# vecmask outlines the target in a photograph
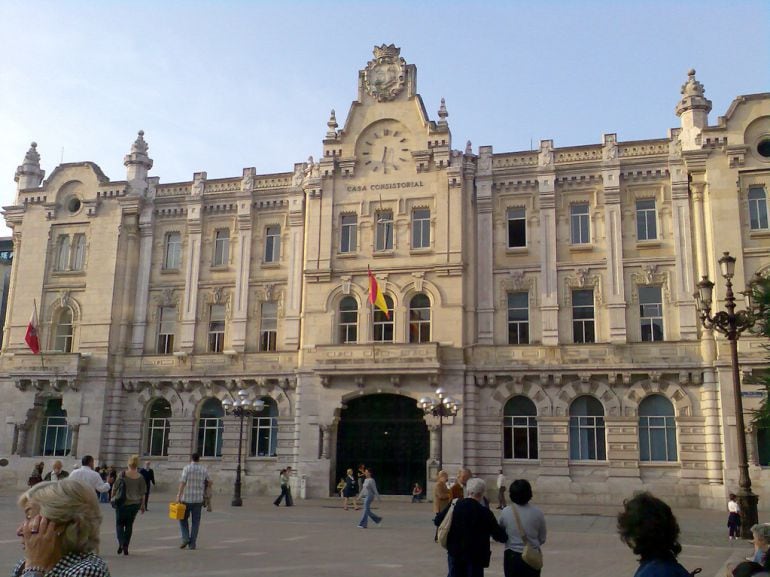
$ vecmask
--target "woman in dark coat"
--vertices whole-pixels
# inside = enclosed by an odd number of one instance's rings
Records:
[[[467,481],[466,488],[467,497],[457,501],[454,507],[451,526],[447,539],[449,574],[453,577],[484,577],[484,568],[489,567],[491,555],[490,537],[499,542],[507,542],[507,532],[500,526],[491,510],[483,504],[487,486],[481,478],[472,478]],[[450,507],[448,507],[435,517],[434,523],[439,526]]]
[[[344,486],[342,491],[344,507],[344,510],[348,510],[349,500],[352,499],[356,510],[360,509],[355,498],[358,492],[358,486],[356,478],[353,474],[353,470],[349,468],[346,473],[346,477],[344,479]]]

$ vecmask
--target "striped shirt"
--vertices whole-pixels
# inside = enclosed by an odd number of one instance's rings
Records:
[[[206,468],[198,463],[193,462],[184,467],[180,480],[180,482],[185,484],[181,500],[184,503],[203,503],[206,484],[210,479]]]

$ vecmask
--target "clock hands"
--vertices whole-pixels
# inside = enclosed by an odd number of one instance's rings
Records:
[[[387,157],[388,147],[384,145],[383,152],[381,161],[383,168],[383,173],[386,174],[387,172]]]

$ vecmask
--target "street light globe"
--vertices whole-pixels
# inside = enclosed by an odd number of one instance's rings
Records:
[[[248,391],[244,390],[246,389],[240,389],[237,394],[241,399],[245,399],[248,395]]]
[[[442,401],[444,405],[448,406],[452,405],[453,401],[453,400],[451,397],[447,396],[448,397],[444,397]]]
[[[255,399],[252,404],[254,410],[256,411],[260,411],[264,409],[265,404],[264,400],[260,399]]]
[[[439,399],[443,399],[443,398],[446,394],[446,390],[442,387],[438,387],[435,392]]]
[[[222,401],[222,406],[225,412],[229,412],[232,408],[233,406],[233,402],[228,399],[226,399]]]

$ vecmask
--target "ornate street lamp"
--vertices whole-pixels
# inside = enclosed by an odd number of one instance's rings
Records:
[[[231,506],[238,507],[242,506],[241,489],[241,472],[243,436],[243,427],[245,417],[252,417],[261,412],[264,408],[265,404],[262,399],[256,399],[252,402],[248,401],[248,391],[242,389],[237,392],[238,399],[232,401],[225,399],[222,403],[225,413],[239,418],[239,427],[238,450],[237,464],[233,498],[231,502]]]
[[[426,415],[431,415],[439,418],[438,439],[438,469],[442,470],[443,452],[443,421],[445,417],[452,417],[457,415],[461,402],[446,395],[445,388],[438,387],[435,392],[438,397],[438,401],[428,397],[421,398],[418,403]]]
[[[753,286],[749,287],[745,294],[748,298],[748,310],[736,311],[736,299],[732,286],[736,259],[726,251],[719,260],[720,272],[726,282],[725,305],[726,311],[718,311],[711,315],[714,284],[705,275],[697,285],[698,289],[694,296],[701,321],[705,329],[713,329],[725,335],[730,343],[738,451],[739,481],[738,501],[741,509],[741,537],[751,538],[750,527],[758,522],[757,502],[759,498],[752,492],[748,466],[747,445],[746,441],[741,389],[737,343],[741,333],[752,328],[757,320],[758,312],[752,300]]]

